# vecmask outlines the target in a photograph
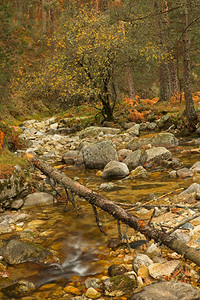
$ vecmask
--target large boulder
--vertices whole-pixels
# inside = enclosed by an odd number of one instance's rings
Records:
[[[86,168],[95,169],[103,169],[109,161],[115,160],[118,161],[118,157],[117,152],[113,145],[111,141],[104,141],[102,142],[83,147],[82,151],[83,159]]]
[[[146,162],[149,163],[149,162],[158,163],[162,162],[164,160],[168,160],[172,159],[172,155],[171,152],[164,147],[153,147],[151,148],[146,150],[147,157]]]
[[[137,149],[139,150],[135,150],[135,151],[130,153],[123,161],[123,163],[125,163],[129,169],[130,171],[134,169],[139,166],[143,166],[146,160],[147,154],[146,156],[146,152],[147,151],[143,150]]]
[[[176,137],[173,134],[169,133],[158,133],[160,134],[155,134],[146,136],[142,138],[134,137],[128,144],[128,148],[132,150],[135,150],[142,147],[146,147],[150,144],[151,146],[160,147],[164,147],[168,148],[175,147],[178,145],[178,141]]]
[[[118,134],[122,131],[119,129],[107,127],[103,127],[91,126],[89,127],[88,127],[80,132],[79,135],[80,138],[90,137],[92,136],[94,137],[98,135],[102,132],[104,134],[111,134],[113,135]]]
[[[48,255],[52,256],[52,254],[48,251],[42,248],[42,247],[32,243],[13,239],[8,242],[4,247],[0,249],[0,255],[2,255],[3,256],[5,261],[9,264],[18,264],[26,262],[34,261],[39,263],[40,262],[44,262]]]
[[[126,164],[118,161],[112,160],[114,161],[110,161],[105,167],[102,174],[102,178],[107,179],[116,179],[126,177],[128,174],[129,176],[129,170]]]
[[[44,192],[34,192],[36,193],[29,194],[25,199],[24,206],[35,206],[52,205],[53,203],[53,201],[54,199],[52,195]]]
[[[182,282],[178,282],[170,281],[168,282],[159,282],[152,284],[148,285],[141,290],[141,291],[134,294],[130,298],[130,300],[164,300],[162,299],[169,300],[197,300],[200,298],[200,294],[198,290],[193,287],[189,284],[184,283]]]
[[[0,173],[0,177],[2,177],[4,178],[0,178],[0,204],[4,204],[5,202],[5,200],[15,197],[21,193],[25,187],[21,175],[20,177],[21,168],[18,166],[16,166],[15,169],[12,174],[6,176],[8,177],[2,176]]]

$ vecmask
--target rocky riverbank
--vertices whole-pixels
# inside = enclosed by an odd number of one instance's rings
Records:
[[[175,155],[185,149],[178,147],[179,140],[170,132],[159,132],[162,124],[156,123],[144,123],[140,124],[126,123],[119,128],[93,126],[80,130],[82,128],[69,128],[64,125],[70,120],[52,118],[41,122],[30,120],[21,124],[22,133],[21,137],[27,141],[27,148],[16,152],[16,156],[25,153],[41,156],[47,163],[57,165],[66,170],[70,170],[76,176],[76,170],[95,169],[94,176],[103,179],[98,188],[103,191],[105,196],[109,190],[113,188],[122,180],[128,185],[130,181],[138,180],[147,183],[152,181],[156,173],[164,173],[173,180],[178,182],[183,181],[185,189],[179,190],[172,196],[166,191],[164,196],[150,195],[145,202],[141,201],[134,203],[123,203],[127,209],[134,209],[138,216],[146,220],[151,219],[151,223],[156,227],[169,231],[177,225],[177,229],[173,234],[190,246],[200,248],[200,217],[194,215],[199,211],[200,188],[200,161],[186,165]],[[69,282],[61,289],[56,286],[54,291],[45,299],[52,299],[56,295],[61,299],[106,299],[110,297],[117,299],[124,299],[132,295],[131,299],[183,299],[186,295],[191,299],[199,299],[199,292],[189,284],[185,284],[185,282],[191,283],[197,287],[199,282],[199,269],[189,262],[184,262],[180,256],[148,241],[142,242],[146,238],[138,233],[132,233],[124,242],[111,241],[104,258],[109,266],[98,276],[92,276],[83,280],[81,278]],[[61,255],[49,246],[41,246],[41,237],[52,235],[52,228],[57,220],[49,219],[44,211],[39,219],[34,219],[32,212],[32,207],[41,208],[52,206],[57,202],[55,190],[53,192],[50,186],[56,187],[51,180],[36,170],[35,174],[38,190],[22,198],[15,198],[19,191],[9,195],[9,206],[13,211],[5,211],[0,217],[0,232],[2,239],[0,246],[1,263],[0,268],[2,278],[9,278],[9,265],[13,265],[32,262],[47,264],[57,264],[57,268],[63,268]],[[26,279],[7,285],[3,290],[3,295],[10,297],[24,296],[32,293],[39,288],[37,281]],[[34,297],[28,299],[40,299],[41,295],[36,293]],[[193,142],[198,147],[198,138]],[[140,289],[147,284],[144,290]],[[173,284],[168,282],[173,279]],[[77,198],[81,206],[81,200]],[[6,193],[5,188],[2,195]]]

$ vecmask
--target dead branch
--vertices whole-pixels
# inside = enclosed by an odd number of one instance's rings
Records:
[[[33,161],[34,165],[39,169],[46,175],[52,178],[58,183],[62,185],[63,187],[68,189],[74,193],[86,199],[89,203],[98,207],[107,212],[117,220],[119,220],[135,230],[143,234],[148,238],[167,246],[167,247],[180,254],[185,258],[190,260],[196,264],[196,265],[200,266],[200,251],[197,249],[188,246],[184,243],[175,237],[168,234],[156,228],[152,227],[136,216],[126,211],[122,208],[106,198],[73,180],[68,177],[64,174],[57,171],[46,163],[38,158],[34,156]]]
[[[170,231],[168,232],[169,236],[171,234],[179,228],[186,223],[187,223],[192,220],[199,217],[200,215],[200,213],[196,213],[196,214],[191,216],[185,220],[184,220],[181,222]]]
[[[107,236],[107,235],[103,229],[101,225],[97,210],[95,205],[92,204],[93,211],[95,216],[97,225],[100,231],[106,236]]]

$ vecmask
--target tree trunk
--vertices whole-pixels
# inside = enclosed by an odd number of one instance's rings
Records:
[[[165,53],[167,52],[167,49],[165,45],[166,43],[166,35],[164,31],[163,24],[166,22],[160,14],[163,8],[163,0],[154,0],[152,10],[156,17],[155,23],[156,27],[155,27],[156,32],[155,33],[157,37],[158,43],[162,52]],[[159,100],[161,101],[165,101],[169,100],[171,96],[170,81],[168,65],[168,58],[161,58],[160,64],[159,67],[159,75],[160,89],[160,93]]]
[[[179,91],[178,80],[177,74],[175,66],[175,60],[173,57],[173,53],[171,53],[170,46],[170,33],[169,31],[170,27],[170,23],[168,11],[169,11],[168,5],[168,1],[166,0],[162,0],[161,8],[163,13],[162,16],[161,15],[163,25],[166,32],[165,36],[166,42],[166,46],[168,53],[169,55],[170,53],[170,58],[168,58],[169,80],[172,95],[176,95]]]
[[[46,18],[46,13],[45,0],[42,0],[42,30],[43,34],[46,34],[47,21]]]
[[[171,95],[171,91],[169,81],[169,74],[168,65],[165,60],[160,61],[159,72],[160,90],[160,95],[159,100],[162,101],[169,101]]]
[[[50,34],[51,50],[51,56],[53,59],[55,52],[55,39],[54,35],[55,29],[54,12],[54,8],[51,6],[49,11],[50,19]]]
[[[191,132],[196,130],[197,120],[197,115],[194,107],[194,103],[192,98],[191,83],[191,68],[190,63],[191,65],[190,58],[190,30],[189,26],[190,22],[190,9],[191,5],[190,0],[186,0],[185,5],[185,29],[183,38],[184,50],[184,87],[185,101],[186,115],[188,124],[188,128]]]
[[[129,61],[129,57],[127,54],[125,66],[125,70],[126,78],[125,78],[127,82],[129,98],[136,100],[135,99],[135,92],[133,78],[130,65]],[[120,25],[121,26],[124,37],[126,38],[125,28],[124,27],[124,23],[123,21],[119,21]]]
[[[129,226],[135,230],[143,234],[149,239],[154,239],[154,241],[165,245],[174,251],[182,255],[185,259],[189,259],[197,265],[200,266],[200,251],[194,248],[188,246],[184,243],[173,236],[168,235],[168,234],[149,225],[137,217],[126,211],[111,201],[82,185],[77,182],[72,180],[64,174],[57,171],[43,161],[35,157],[34,156],[33,161],[34,165],[46,175],[61,185],[66,189],[68,189],[79,196],[84,198],[92,205],[100,208],[108,213],[112,216],[117,220],[121,221]]]
[[[168,63],[169,72],[170,78],[170,82],[172,95],[175,95],[179,93],[178,78],[175,66],[175,61],[174,59],[170,59]]]

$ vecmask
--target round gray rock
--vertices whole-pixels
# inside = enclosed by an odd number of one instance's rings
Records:
[[[140,267],[140,266],[144,265],[148,267],[148,266],[152,264],[153,262],[147,255],[140,253],[136,254],[136,255],[133,260],[133,269],[136,273]]]
[[[126,164],[118,161],[113,160],[109,162],[105,167],[102,174],[102,178],[107,179],[116,179],[125,177],[129,174],[129,170]]]
[[[118,161],[118,157],[117,152],[113,145],[111,141],[104,141],[102,142],[83,147],[82,151],[83,159],[86,168],[95,169],[103,169],[109,161],[115,160]]]
[[[130,153],[123,162],[127,165],[130,171],[141,165],[143,166],[145,162],[147,156],[145,150],[143,150],[137,149],[139,150],[135,150],[135,151]]]
[[[53,204],[53,196],[50,194],[43,192],[37,192],[35,193],[29,194],[25,199],[24,206],[36,206],[34,205],[40,206],[45,205],[49,205]]]

